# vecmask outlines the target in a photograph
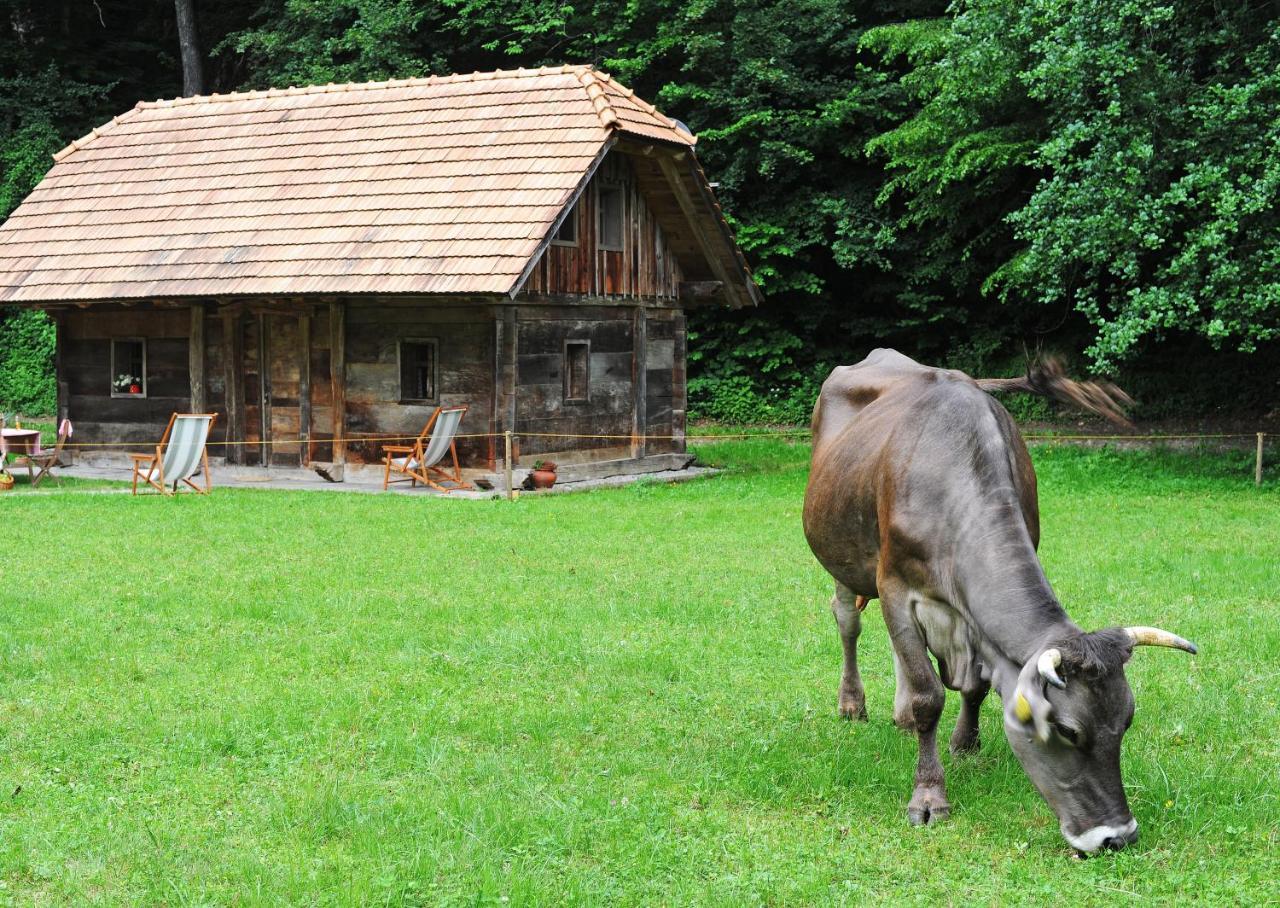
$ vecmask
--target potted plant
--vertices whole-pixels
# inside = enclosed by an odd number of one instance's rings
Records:
[[[526,479],[526,487],[533,490],[553,488],[557,478],[556,470],[558,466],[553,462],[539,459],[534,464]]]
[[[116,377],[113,383],[113,389],[116,393],[121,394],[139,395],[142,391],[141,382],[141,378],[126,373],[122,373]]]
[[[12,491],[14,484],[14,477],[0,465],[0,492]]]

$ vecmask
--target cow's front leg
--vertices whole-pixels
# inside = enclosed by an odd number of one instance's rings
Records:
[[[857,665],[857,644],[861,629],[861,606],[865,608],[865,599],[857,596],[847,587],[838,582],[830,605],[837,624],[844,655],[844,661],[838,693],[838,708],[840,717],[867,721],[864,690]]]
[[[882,607],[895,652],[900,684],[904,684],[910,703],[910,713],[918,738],[919,749],[913,794],[907,808],[908,821],[915,826],[944,820],[950,815],[950,805],[946,797],[944,773],[939,757],[936,736],[938,723],[945,701],[945,690],[929,658],[926,643],[914,619],[908,593],[886,594],[882,586]]]
[[[970,753],[978,751],[980,747],[979,726],[980,708],[990,690],[990,682],[981,678],[975,670],[973,678],[967,679],[961,690],[962,704],[949,745],[952,754]]]

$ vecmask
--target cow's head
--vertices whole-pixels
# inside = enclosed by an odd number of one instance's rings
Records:
[[[1156,628],[1132,627],[1077,634],[1036,654],[1021,670],[1014,696],[1006,699],[1004,715],[1007,737],[1030,778],[1058,817],[1063,836],[1079,851],[1090,853],[1103,848],[1120,849],[1137,838],[1137,824],[1128,807],[1121,776],[1120,759],[1121,742],[1134,714],[1134,699],[1122,669],[1136,645],[1168,646],[1196,653],[1193,643]]]

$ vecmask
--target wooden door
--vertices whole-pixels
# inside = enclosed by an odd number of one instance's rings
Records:
[[[263,334],[266,340],[264,357],[267,367],[264,371],[265,377],[263,426],[269,442],[266,462],[270,465],[291,466],[296,467],[302,465],[301,425],[302,345],[298,317],[284,314],[264,314],[263,318]]]
[[[241,324],[244,344],[244,462],[251,465],[299,467],[304,461],[304,445],[301,441],[304,391],[303,359],[309,355],[302,333],[300,317],[291,314],[257,313],[245,318]]]

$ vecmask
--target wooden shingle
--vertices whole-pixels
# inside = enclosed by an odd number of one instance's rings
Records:
[[[607,76],[588,67],[568,67],[285,89],[144,102],[65,148],[45,179],[0,228],[0,303],[79,301],[156,297],[326,293],[511,293],[551,226],[608,143],[617,134],[688,150],[694,137]]]

